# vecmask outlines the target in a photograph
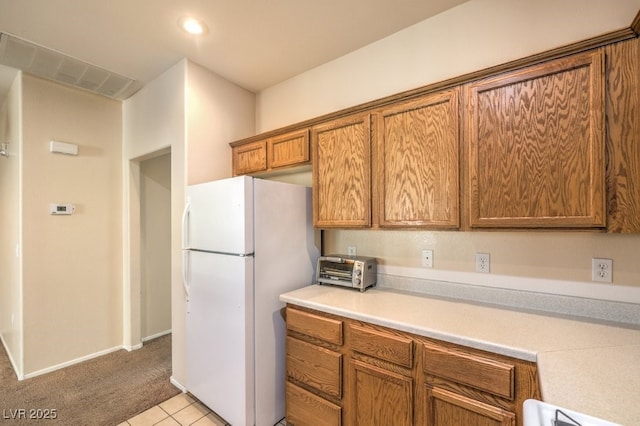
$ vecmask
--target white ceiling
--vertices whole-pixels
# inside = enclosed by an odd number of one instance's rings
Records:
[[[16,36],[146,84],[183,58],[192,60],[246,89],[258,91],[341,56],[462,3],[468,0],[107,0],[0,0],[0,32]],[[191,14],[203,19],[209,27],[208,35],[195,37],[182,32],[176,24],[181,17]]]

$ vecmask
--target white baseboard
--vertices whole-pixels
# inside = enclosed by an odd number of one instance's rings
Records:
[[[9,359],[11,365],[18,379],[18,380],[22,381],[25,378],[22,372],[18,370],[17,366],[11,352],[9,350],[3,335],[4,334],[0,333],[0,340],[2,344]]]
[[[184,393],[187,393],[188,391],[186,387],[184,386],[173,377],[175,376],[171,376],[170,378],[170,382]]]
[[[145,337],[144,337],[141,339],[143,343],[147,341],[151,340],[164,336],[168,334],[171,334],[172,330],[173,329],[167,329],[169,330],[162,331],[158,333]]]
[[[43,369],[24,375],[25,379],[34,377],[54,371],[88,360],[114,352],[120,350],[124,348],[123,346],[118,346],[112,348],[101,351],[81,357]]]
[[[130,345],[124,345],[121,347],[129,352],[140,349],[143,347],[143,342],[141,342],[137,344],[132,346]]]

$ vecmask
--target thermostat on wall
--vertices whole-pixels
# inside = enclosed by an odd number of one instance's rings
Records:
[[[49,210],[51,215],[69,215],[73,214],[75,207],[73,204],[62,204],[52,203],[50,204],[50,208]]]

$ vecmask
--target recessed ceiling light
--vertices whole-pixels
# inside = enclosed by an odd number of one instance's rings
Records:
[[[196,18],[190,17],[184,17],[179,20],[179,24],[182,29],[190,34],[201,35],[207,33],[208,29],[206,25],[203,21]]]

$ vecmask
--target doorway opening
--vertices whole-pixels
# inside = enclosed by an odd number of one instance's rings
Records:
[[[170,333],[172,329],[171,302],[171,282],[172,278],[171,265],[171,230],[171,149],[169,147],[129,161],[129,171],[126,177],[128,190],[128,225],[125,229],[126,241],[124,265],[126,271],[123,296],[124,346],[128,351],[141,348],[144,342]]]
[[[140,284],[140,334],[142,342],[167,334],[171,332],[171,153],[166,153],[140,162]]]

